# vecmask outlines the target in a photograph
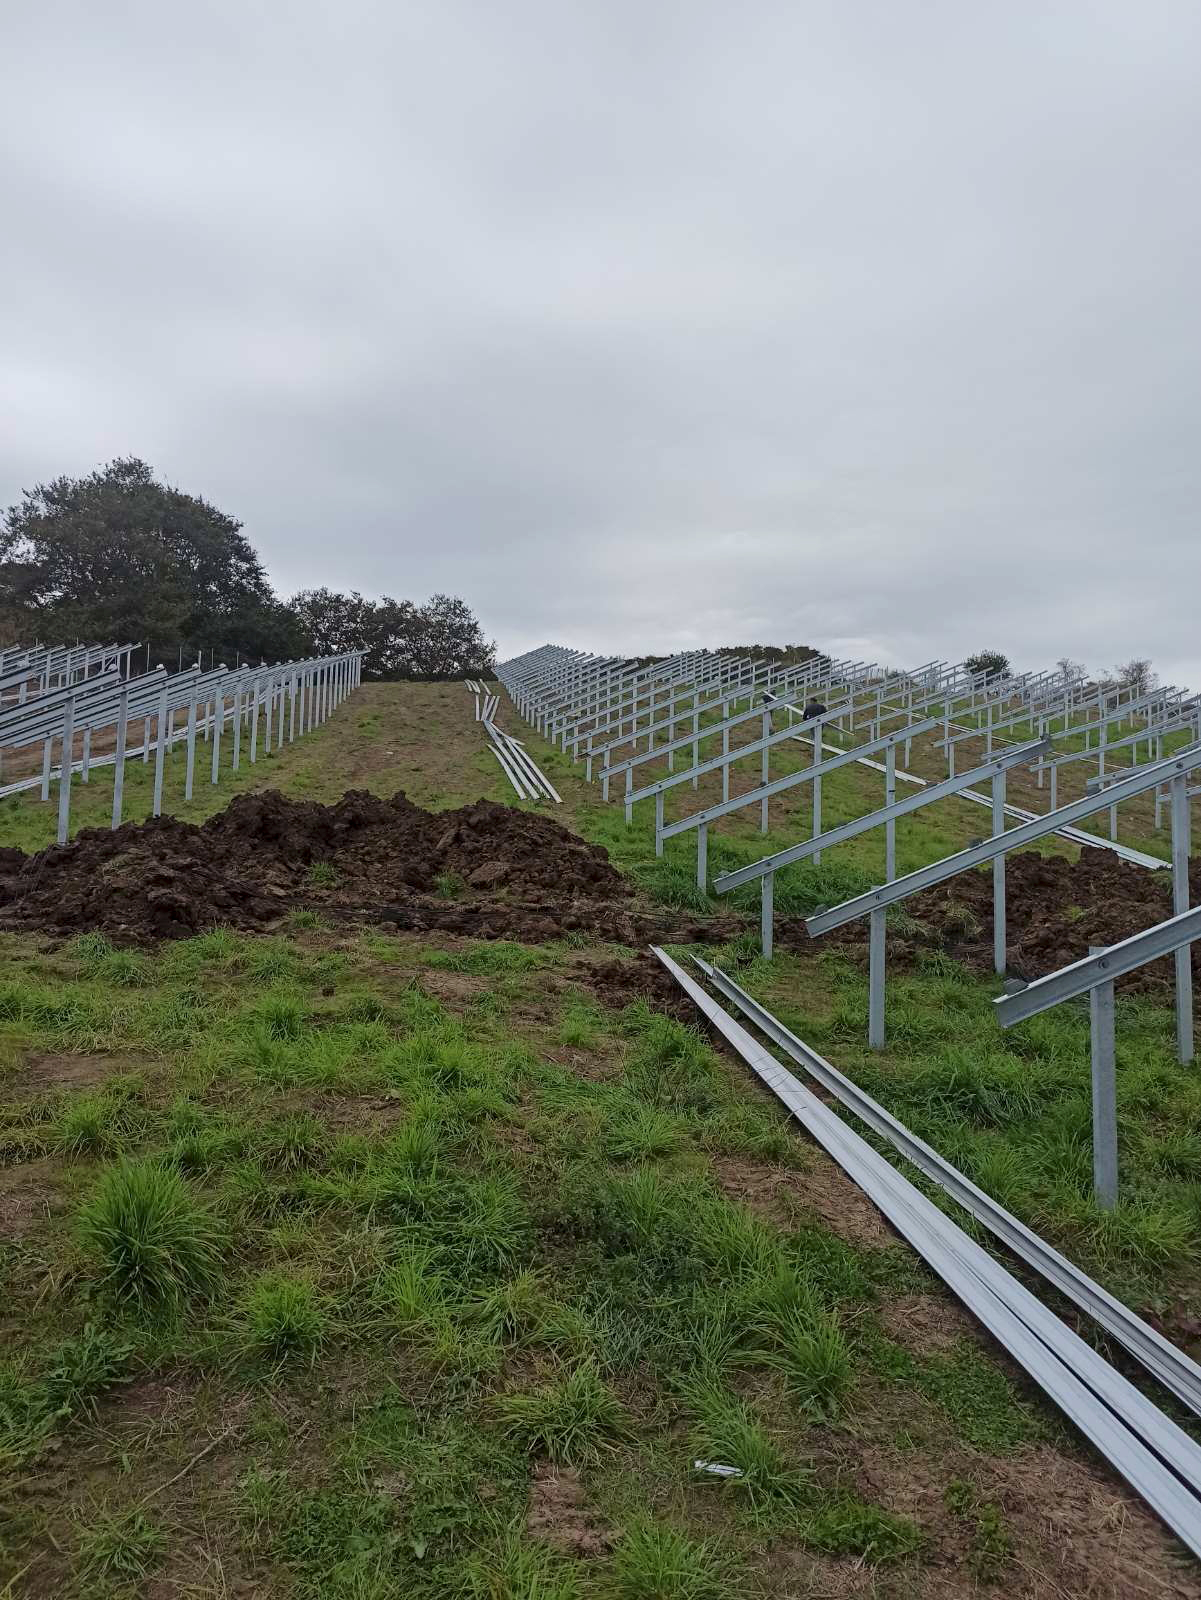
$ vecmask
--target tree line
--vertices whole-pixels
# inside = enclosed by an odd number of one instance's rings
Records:
[[[495,649],[464,599],[437,593],[424,603],[315,588],[285,600],[276,595],[241,523],[203,499],[159,482],[150,466],[135,458],[120,458],[82,478],[59,477],[28,491],[0,517],[0,642],[142,642],[152,663],[197,659],[275,661],[363,649],[365,678],[450,678],[487,673],[494,667]]]

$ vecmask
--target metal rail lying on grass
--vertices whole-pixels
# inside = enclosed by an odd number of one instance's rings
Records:
[[[1195,1555],[1201,1555],[1201,1447],[1109,1363],[1076,1334],[860,1136],[815,1097],[661,949],[651,950],[713,1025],[991,1333]]]
[[[1010,1249],[1113,1336],[1185,1405],[1201,1417],[1201,1367],[986,1193],[891,1114],[882,1105],[799,1038],[731,978],[716,967],[694,955],[693,960],[709,981],[765,1034],[823,1087],[1000,1239]]]

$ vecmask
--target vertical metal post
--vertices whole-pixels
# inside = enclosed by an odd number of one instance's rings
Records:
[[[692,764],[694,771],[692,786],[696,791],[699,786],[699,776],[694,772],[699,763],[699,738],[694,738],[692,745]],[[693,710],[693,729],[694,735],[699,734],[700,720],[700,713],[698,708]]]
[[[189,702],[188,710],[186,742],[185,800],[190,801],[193,794],[197,708],[197,697],[194,689]]]
[[[91,739],[92,729],[90,723],[83,731],[81,754],[81,781],[85,784],[89,782],[90,772]]]
[[[289,724],[288,743],[294,742],[296,734],[298,674],[294,670],[289,677]]]
[[[255,679],[252,690],[253,697],[251,709],[249,760],[253,764],[257,762],[257,758],[260,687],[259,680]]]
[[[664,799],[663,790],[656,792],[655,801],[655,851],[656,857],[662,857],[664,850],[662,831],[664,824]]]
[[[994,969],[999,974],[1005,973],[1007,948],[1005,858],[1003,853],[994,858],[993,874]],[[994,837],[1005,830],[1005,803],[1006,783],[1005,774],[1002,770],[994,775],[992,786],[992,825]]]
[[[219,778],[220,754],[224,723],[226,685],[223,677],[217,687],[212,704],[213,731],[211,759],[211,784],[216,785]]]
[[[722,767],[722,802],[728,802],[730,796],[730,765],[728,759]],[[724,728],[722,735],[722,750],[723,756],[728,758],[730,751],[730,729]]]
[[[60,846],[66,844],[69,834],[69,819],[74,730],[74,697],[70,697],[64,706],[61,740],[60,763],[60,777],[58,801],[57,841]]]
[[[886,913],[883,907],[870,912],[869,927],[869,1004],[868,1037],[869,1048],[880,1049],[885,1045],[885,1001]]]
[[[264,718],[264,733],[263,752],[264,756],[270,756],[272,745],[272,730],[274,711],[274,684],[269,674],[266,680],[263,700]]]
[[[1191,820],[1186,776],[1182,773],[1171,780],[1173,913],[1177,915],[1188,910],[1190,897],[1189,870]],[[1194,1053],[1194,1038],[1191,945],[1174,951],[1176,1000],[1177,1050],[1179,1061],[1184,1062],[1192,1061]]]
[[[765,796],[761,803],[761,821],[760,830],[762,834],[767,834],[769,823],[769,802]],[[769,750],[765,747],[762,752],[761,761],[761,781],[763,785],[767,785],[769,774]],[[771,716],[770,711],[764,711],[762,721],[762,736],[764,740],[770,736],[771,728]]]
[[[155,768],[152,809],[152,815],[157,816],[161,814],[162,804],[164,765],[168,732],[167,710],[168,694],[168,685],[165,680],[160,691],[156,721],[156,735]]]
[[[707,824],[702,823],[698,828],[697,847],[697,885],[703,892],[707,892],[707,845],[708,839]]]
[[[42,779],[41,788],[41,798],[44,803],[49,800],[50,786],[50,778],[52,762],[53,737],[49,736],[43,743]]]
[[[1052,812],[1058,808],[1057,787],[1058,763],[1053,760],[1050,766],[1050,806],[1049,808]]]
[[[762,954],[765,959],[771,959],[773,955],[774,921],[774,873],[766,873],[761,879],[761,946]]]
[[[816,838],[820,835],[822,824],[821,818],[822,808],[822,779],[819,775],[811,781],[812,797],[812,837]],[[812,859],[816,865],[821,863],[822,852],[819,850],[814,853]]]
[[[1114,1018],[1114,984],[1111,980],[1094,986],[1089,994],[1092,1097],[1092,1115],[1094,1195],[1097,1204],[1106,1209],[1113,1208],[1117,1198],[1118,1176],[1116,1102],[1116,1064]],[[1089,951],[1094,954],[1103,947],[1092,946]]]
[[[896,828],[895,819],[891,818],[885,823],[885,868],[886,882],[894,882],[896,875]],[[890,807],[896,802],[896,754],[895,745],[889,745],[885,753],[885,805]]]
[[[243,704],[242,699],[242,682],[240,676],[235,682],[232,722],[233,743],[232,760],[232,770],[235,774],[239,770],[241,741]]]
[[[114,830],[120,826],[122,817],[124,772],[128,724],[129,690],[127,686],[122,689],[119,697],[114,764],[114,783],[111,826]]]

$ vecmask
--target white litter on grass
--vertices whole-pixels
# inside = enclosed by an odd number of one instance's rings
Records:
[[[735,1466],[705,1461],[697,1459],[693,1464],[695,1470],[717,1476],[729,1478],[743,1476],[743,1471]]]

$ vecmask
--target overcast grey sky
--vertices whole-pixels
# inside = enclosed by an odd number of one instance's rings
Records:
[[[839,0],[749,4],[448,0],[138,3],[44,0],[0,13],[0,504],[40,479],[132,453],[241,518],[282,593],[317,583],[422,598],[435,589],[464,593],[507,655],[548,639],[596,649],[631,650],[773,639],[912,664],[995,644],[1026,666],[1151,654],[1166,677],[1201,688],[1198,594],[1201,8],[1192,0]]]

